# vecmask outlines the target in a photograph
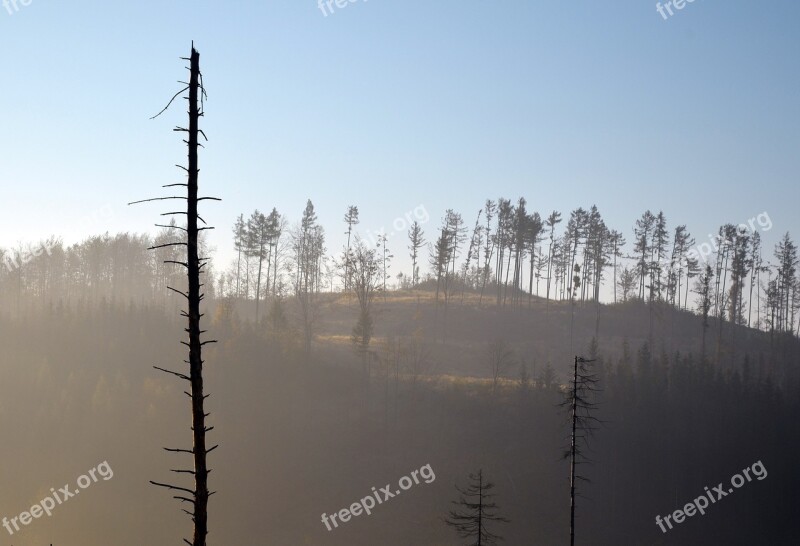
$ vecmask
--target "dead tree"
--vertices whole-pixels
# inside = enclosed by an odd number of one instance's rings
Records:
[[[206,135],[199,127],[199,120],[204,114],[203,108],[206,95],[199,66],[199,54],[192,45],[190,58],[181,58],[189,62],[190,77],[187,86],[174,95],[165,108],[153,118],[160,116],[178,96],[188,91],[189,115],[189,128],[175,127],[174,131],[187,133],[188,167],[177,166],[187,172],[187,183],[168,184],[163,187],[187,187],[187,195],[162,197],[137,201],[130,204],[162,200],[186,200],[186,211],[171,211],[161,216],[186,215],[186,227],[179,228],[185,235],[185,240],[166,243],[151,247],[151,250],[172,246],[185,247],[185,261],[169,260],[165,262],[184,266],[187,271],[187,291],[167,287],[186,298],[188,311],[180,313],[188,319],[188,341],[180,341],[189,348],[189,359],[184,361],[189,365],[189,374],[182,373],[153,366],[157,369],[186,381],[190,384],[190,392],[185,393],[191,397],[193,443],[192,449],[164,448],[168,452],[193,455],[193,469],[171,469],[177,474],[191,474],[194,478],[194,489],[153,481],[149,483],[178,492],[173,498],[191,504],[192,510],[183,510],[191,516],[194,523],[193,541],[183,540],[191,546],[205,546],[208,532],[207,521],[207,508],[209,496],[208,477],[207,455],[219,446],[206,447],[206,433],[214,428],[205,426],[209,414],[205,412],[204,402],[208,395],[204,395],[202,347],[217,340],[201,341],[201,336],[205,331],[200,328],[201,317],[200,304],[204,297],[200,275],[208,262],[208,258],[199,256],[198,239],[201,231],[212,229],[198,213],[198,202],[206,200],[220,200],[213,197],[198,197],[198,158],[199,134],[206,140]],[[199,228],[198,220],[205,226]]]
[[[587,444],[599,420],[591,414],[598,408],[593,399],[595,395],[599,390],[597,376],[589,370],[588,364],[595,361],[575,356],[574,365],[573,381],[561,406],[570,412],[571,430],[570,448],[564,452],[564,458],[570,458],[570,545],[574,546],[576,480],[589,481],[586,477],[576,473],[577,465],[589,463],[583,449]]]

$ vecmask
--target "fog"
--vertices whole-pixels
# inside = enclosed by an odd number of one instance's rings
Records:
[[[793,464],[797,455],[797,339],[744,328],[737,334],[739,358],[721,363],[697,360],[701,317],[660,304],[654,347],[649,350],[648,304],[637,301],[602,306],[602,337],[594,347],[595,303],[548,302],[539,296],[517,309],[479,301],[478,292],[449,303],[445,335],[443,303],[435,304],[435,289],[394,290],[374,300],[375,330],[366,371],[350,335],[358,315],[356,298],[340,292],[318,294],[314,341],[306,355],[297,306],[292,297],[266,299],[261,323],[254,323],[254,301],[230,297],[205,302],[207,326],[219,342],[205,352],[212,443],[221,445],[211,455],[210,544],[455,544],[454,532],[442,522],[469,474],[480,469],[494,483],[498,510],[511,522],[495,526],[509,543],[562,543],[569,526],[569,464],[560,457],[569,444],[569,414],[558,407],[568,389],[571,369],[567,347],[571,321],[577,354],[592,356],[601,379],[597,416],[603,421],[590,443],[592,461],[578,506],[578,531],[594,544],[663,540],[654,516],[669,514],[758,460],[768,473],[668,533],[678,543],[790,543],[798,486]],[[132,296],[124,268],[104,268],[116,272],[93,290],[82,290],[80,282],[40,296],[31,282],[4,311],[0,328],[4,379],[0,385],[3,474],[2,514],[11,519],[59,489],[105,461],[114,477],[98,480],[4,540],[8,544],[135,544],[178,543],[189,526],[166,492],[147,481],[164,481],[185,455],[163,452],[162,447],[187,447],[191,441],[189,404],[180,381],[151,367],[176,368],[185,357],[183,322],[166,292]],[[320,516],[347,508],[384,487],[426,466],[427,480],[328,531]],[[494,386],[489,345],[500,339],[512,356]],[[14,282],[3,283],[4,299],[13,300]],[[97,271],[109,256],[99,252]]]
[[[0,546],[191,546],[792,545],[800,543],[800,263],[797,244],[798,38],[796,3],[630,2],[418,2],[335,0],[276,2],[55,2],[3,0],[0,15],[3,84],[0,105],[0,422]]]

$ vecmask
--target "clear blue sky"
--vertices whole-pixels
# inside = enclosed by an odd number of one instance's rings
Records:
[[[532,209],[543,213],[597,204],[609,225],[630,237],[634,220],[646,209],[664,209],[671,227],[684,222],[699,241],[723,222],[740,223],[766,210],[775,226],[767,236],[770,246],[782,231],[799,238],[800,122],[800,3],[790,0],[765,2],[696,0],[664,21],[651,0],[579,1],[358,0],[324,17],[315,0],[262,0],[255,2],[34,0],[10,14],[0,6],[0,183],[3,189],[0,246],[57,235],[69,242],[102,231],[152,231],[162,205],[125,206],[129,200],[159,195],[159,185],[183,179],[175,163],[184,163],[185,151],[173,126],[184,123],[183,105],[151,121],[187,76],[178,57],[187,55],[192,39],[199,50],[209,96],[203,127],[211,140],[201,155],[201,188],[225,201],[207,205],[205,217],[219,228],[212,238],[224,263],[231,257],[230,228],[237,213],[277,208],[295,222],[310,196],[329,235],[329,250],[341,248],[342,216],[350,203],[362,209],[362,230],[377,231],[422,204],[432,217],[426,227],[431,233],[447,207],[461,212],[469,225],[486,198],[526,196]],[[405,237],[389,243],[395,254],[405,254]]]

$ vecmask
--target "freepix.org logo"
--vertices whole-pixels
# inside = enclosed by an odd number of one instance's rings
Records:
[[[435,473],[429,463],[417,470],[413,470],[409,475],[400,478],[397,488],[393,488],[391,483],[379,489],[372,487],[372,493],[354,503],[348,508],[344,508],[331,514],[322,513],[321,520],[329,532],[340,525],[350,521],[351,517],[356,517],[362,514],[370,515],[375,507],[397,496],[422,482],[429,484],[434,482],[436,478]]]
[[[670,17],[674,15],[676,11],[682,10],[686,5],[694,2],[696,0],[669,0],[662,4],[661,2],[657,2],[656,7],[657,12],[660,14],[665,21]]]
[[[330,14],[334,13],[334,6],[339,9],[342,9],[346,7],[350,4],[356,3],[358,0],[318,0],[318,7],[326,18]],[[369,0],[361,0],[362,2],[366,2]]]
[[[77,478],[77,488],[71,487],[69,483],[58,489],[50,488],[51,494],[32,506],[29,511],[24,511],[12,518],[2,517],[2,526],[12,535],[21,530],[20,525],[26,526],[43,515],[51,516],[54,509],[80,493],[101,479],[107,481],[113,478],[114,473],[108,462],[104,461],[84,474]]]
[[[20,7],[26,7],[30,5],[33,0],[2,0],[2,4],[4,8],[5,8],[9,15],[13,15],[19,11],[20,11]]]

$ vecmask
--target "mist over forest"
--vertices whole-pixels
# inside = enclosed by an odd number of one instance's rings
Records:
[[[691,239],[684,225],[667,238],[665,214],[644,213],[629,236],[606,228],[596,208],[575,208],[560,230],[556,211],[543,222],[524,202],[490,199],[471,228],[451,209],[436,226],[412,224],[407,242],[416,269],[392,274],[390,254],[354,235],[350,248],[329,254],[311,200],[295,225],[277,213],[241,216],[229,241],[238,256],[230,265],[207,264],[203,318],[217,342],[205,351],[215,442],[223,446],[214,456],[216,529],[227,543],[263,544],[452,544],[452,531],[442,524],[457,485],[479,468],[492,480],[504,518],[503,537],[510,543],[561,543],[569,512],[569,467],[560,456],[569,443],[569,413],[558,407],[570,390],[573,355],[588,358],[601,386],[595,415],[602,423],[593,436],[580,524],[595,545],[662,538],[652,518],[695,496],[698,490],[760,460],[772,478],[754,482],[746,496],[669,532],[682,544],[702,544],[712,535],[724,543],[789,543],[794,532],[798,417],[797,257],[790,234],[770,252],[758,246],[760,235],[722,225],[719,249],[701,266],[687,256]],[[168,287],[187,289],[178,263],[186,257],[179,247],[147,249],[181,237],[176,223],[155,234],[99,235],[67,247],[55,239],[32,244],[29,261],[24,248],[8,249],[0,280],[2,349],[8,379],[0,385],[6,468],[9,490],[32,491],[22,505],[37,501],[43,486],[85,472],[78,462],[108,460],[116,475],[90,500],[23,532],[40,542],[60,535],[77,537],[74,543],[113,544],[140,520],[155,522],[138,535],[147,543],[174,542],[183,535],[148,479],[158,477],[173,461],[158,448],[174,444],[187,409],[178,384],[151,367],[184,360],[182,302]],[[369,515],[328,531],[317,514],[360,500],[366,491],[429,464],[435,480]],[[7,497],[0,507],[6,515],[20,509],[18,498]],[[355,205],[343,214],[345,230],[357,220]],[[617,278],[610,302],[597,296]],[[69,456],[53,461],[53,445]]]
[[[671,1],[647,5],[512,3],[505,5],[334,1],[225,5],[180,1],[162,5],[65,5],[7,0],[0,9],[0,44],[8,54],[0,136],[3,225],[0,245],[0,546],[118,546],[182,544],[193,546],[796,545],[800,538],[800,281],[797,214],[798,135],[796,5],[787,1],[768,6]]]

